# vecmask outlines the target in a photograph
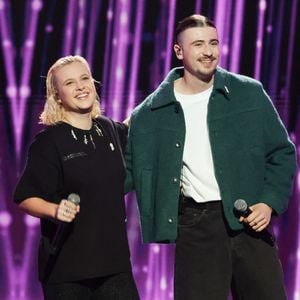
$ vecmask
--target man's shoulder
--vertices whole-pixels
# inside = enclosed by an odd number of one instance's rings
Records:
[[[226,78],[226,80],[232,84],[232,85],[243,86],[257,87],[262,86],[262,83],[258,80],[246,75],[241,74],[229,71],[222,68],[218,67],[217,71],[221,77]]]
[[[147,96],[144,101],[139,104],[133,111],[133,115],[137,114],[141,114],[150,112],[153,107],[156,107],[161,106],[171,101],[172,96],[171,95],[173,88],[173,82],[180,77],[183,76],[183,68],[181,67],[177,67],[170,70],[170,71],[157,87],[154,91]]]
[[[153,100],[153,96],[154,92],[153,92],[147,96],[141,103],[136,106],[132,112],[132,114],[133,116],[138,114],[142,114],[147,113],[150,109],[151,111],[151,107]]]

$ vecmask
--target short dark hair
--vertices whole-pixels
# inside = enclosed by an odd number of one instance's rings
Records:
[[[178,42],[178,37],[180,33],[189,28],[198,27],[211,27],[216,28],[216,27],[213,21],[211,21],[208,17],[201,15],[196,14],[189,16],[178,22],[178,24],[175,30],[175,43]]]

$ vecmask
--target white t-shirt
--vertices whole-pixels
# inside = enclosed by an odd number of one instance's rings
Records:
[[[181,182],[184,196],[191,197],[198,202],[205,202],[221,199],[220,192],[215,176],[208,130],[207,121],[207,110],[209,98],[212,91],[212,86],[210,88],[200,93],[191,95],[187,95],[179,93],[174,89],[174,93],[176,98],[180,103],[183,109],[186,127],[186,135],[183,156],[183,164]]]

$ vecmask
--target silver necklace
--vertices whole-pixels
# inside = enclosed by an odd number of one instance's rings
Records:
[[[98,125],[99,124],[93,123],[93,124],[92,128],[87,132],[89,133],[84,133],[83,137],[83,141],[85,145],[88,145],[89,141],[90,141],[93,146],[94,149],[96,149],[96,146],[94,142],[92,134],[92,131],[94,128],[98,136],[103,136],[103,132],[102,131]],[[73,138],[77,141],[78,141],[78,138],[73,129],[72,127],[71,132],[71,134]]]

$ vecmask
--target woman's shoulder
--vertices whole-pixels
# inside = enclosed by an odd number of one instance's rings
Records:
[[[98,118],[97,117],[96,122],[97,122],[107,130],[108,130],[113,134],[119,136],[119,138],[123,139],[123,138],[127,137],[128,131],[128,127],[125,123],[121,122],[115,121],[112,119],[105,116],[102,116]]]
[[[101,116],[97,118],[96,121],[97,122],[101,124],[103,124],[111,128],[112,128],[122,131],[124,130],[127,131],[127,125],[122,122],[116,121],[108,117],[104,116]]]
[[[103,127],[104,127],[104,132],[111,134],[113,136],[117,139],[122,149],[123,150],[124,150],[127,142],[128,126],[124,123],[115,121],[110,118],[103,116],[100,117],[96,119],[96,121],[97,122]]]
[[[58,124],[46,126],[37,133],[32,143],[31,142],[31,147],[39,148],[40,147],[50,146],[56,144],[56,140],[63,139],[66,131],[66,128],[63,123],[58,123]]]
[[[114,120],[108,117],[102,115],[98,117],[94,120],[97,122],[101,124],[107,125],[108,126],[113,127],[113,125],[115,122]]]

